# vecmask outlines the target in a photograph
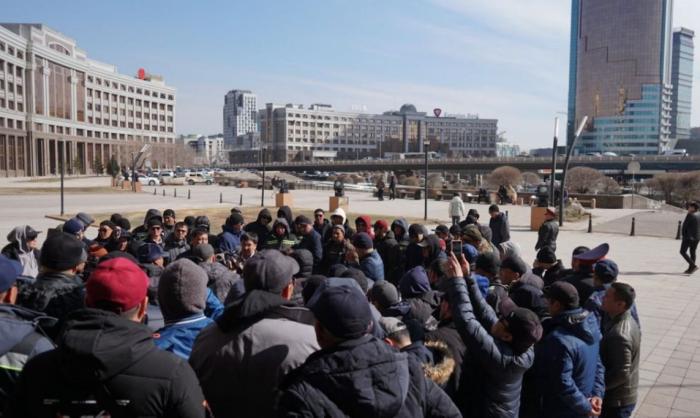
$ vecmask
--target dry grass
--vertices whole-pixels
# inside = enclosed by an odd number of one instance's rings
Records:
[[[21,195],[44,194],[56,194],[60,193],[60,188],[56,187],[33,187],[29,188],[11,187],[0,188],[0,195]],[[120,189],[108,187],[67,187],[63,190],[65,194],[83,194],[106,193],[113,193],[130,192],[130,190],[124,191]]]

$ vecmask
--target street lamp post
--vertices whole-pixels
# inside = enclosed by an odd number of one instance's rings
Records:
[[[577,130],[576,131],[572,141],[568,148],[564,164],[562,175],[560,192],[559,205],[559,225],[562,226],[564,218],[564,190],[567,172],[570,158],[576,143],[579,137],[580,137],[588,119],[588,116],[584,116]]]
[[[425,164],[424,187],[424,220],[428,220],[428,164],[429,148],[430,142],[426,140],[423,144],[425,155]]]
[[[555,195],[555,178],[557,162],[558,135],[559,129],[559,118],[555,116],[555,123],[553,140],[552,163],[551,167],[550,190],[549,201],[551,205],[554,205]]]
[[[63,216],[64,214],[64,182],[65,160],[65,142],[58,142],[60,146],[59,145],[60,151],[60,156],[59,160],[60,164],[60,215]]]
[[[262,146],[261,148],[262,170],[262,177],[261,198],[261,207],[264,207],[265,185],[266,165],[266,147]]]

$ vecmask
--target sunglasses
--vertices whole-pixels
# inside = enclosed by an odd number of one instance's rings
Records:
[[[314,215],[316,218],[320,218],[324,216],[324,214],[316,214]]]
[[[153,226],[149,229],[154,230],[160,230],[163,229],[159,226]]]

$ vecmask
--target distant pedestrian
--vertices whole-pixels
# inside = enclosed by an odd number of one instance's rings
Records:
[[[699,204],[696,202],[690,202],[687,206],[687,214],[682,226],[682,242],[680,252],[683,257],[689,265],[688,269],[683,273],[687,274],[691,274],[698,270],[696,263],[696,253],[700,236],[700,213],[698,213]]]
[[[559,227],[556,220],[557,212],[555,207],[547,207],[545,214],[545,220],[538,230],[538,240],[535,247],[536,250],[540,250],[546,247],[551,248],[553,252],[556,252],[556,242],[559,231]]]
[[[510,233],[508,219],[505,214],[501,212],[498,206],[494,204],[489,207],[489,213],[491,218],[489,222],[489,226],[492,231],[492,243],[497,246],[501,243],[510,240]]]
[[[465,209],[464,204],[459,194],[460,193],[454,193],[453,197],[450,203],[449,210],[449,214],[452,221],[452,225],[457,225],[463,217],[465,217],[466,210]]]
[[[383,201],[384,200],[384,196],[385,184],[381,178],[380,178],[376,185],[377,190],[377,194],[379,201]]]
[[[394,174],[392,174],[390,178],[389,186],[390,200],[395,200],[396,196],[396,182],[397,184],[396,178]]]

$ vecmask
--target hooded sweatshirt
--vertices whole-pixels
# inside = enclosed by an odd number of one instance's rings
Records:
[[[328,217],[331,218],[334,216],[338,216],[342,218],[342,224],[344,228],[345,232],[345,238],[351,240],[354,234],[355,234],[355,230],[348,225],[347,216],[345,212],[342,208],[338,208]],[[327,230],[326,234],[323,238],[324,242],[326,242],[331,239],[332,231],[332,227]]]
[[[258,243],[262,244],[266,242],[267,239],[270,232],[270,226],[272,222],[265,224],[260,220],[265,217],[272,219],[272,215],[267,208],[263,208],[258,214],[256,221],[248,224],[242,229],[246,232],[251,232],[256,234],[258,238]]]
[[[296,235],[290,232],[289,224],[285,218],[278,218],[274,223],[272,229],[264,246],[265,249],[272,249],[283,250],[290,249],[298,243]],[[275,234],[275,230],[278,225],[284,226],[286,231],[284,235],[279,237]]]
[[[17,260],[22,264],[23,268],[22,276],[36,278],[39,273],[39,251],[28,248],[26,232],[27,230],[27,225],[23,225],[16,227],[7,235],[7,239],[10,243],[5,247],[3,248],[2,253],[9,258]]]
[[[290,207],[285,205],[286,206],[281,206],[278,210],[277,214],[277,218],[284,218],[287,222],[288,226],[293,224],[293,215],[292,211]]]
[[[375,238],[372,221],[370,216],[364,215],[361,216],[359,216],[356,220],[356,227],[357,225],[357,220],[362,220],[366,226],[364,230],[357,229],[357,233],[364,232],[368,234],[373,241]]]

